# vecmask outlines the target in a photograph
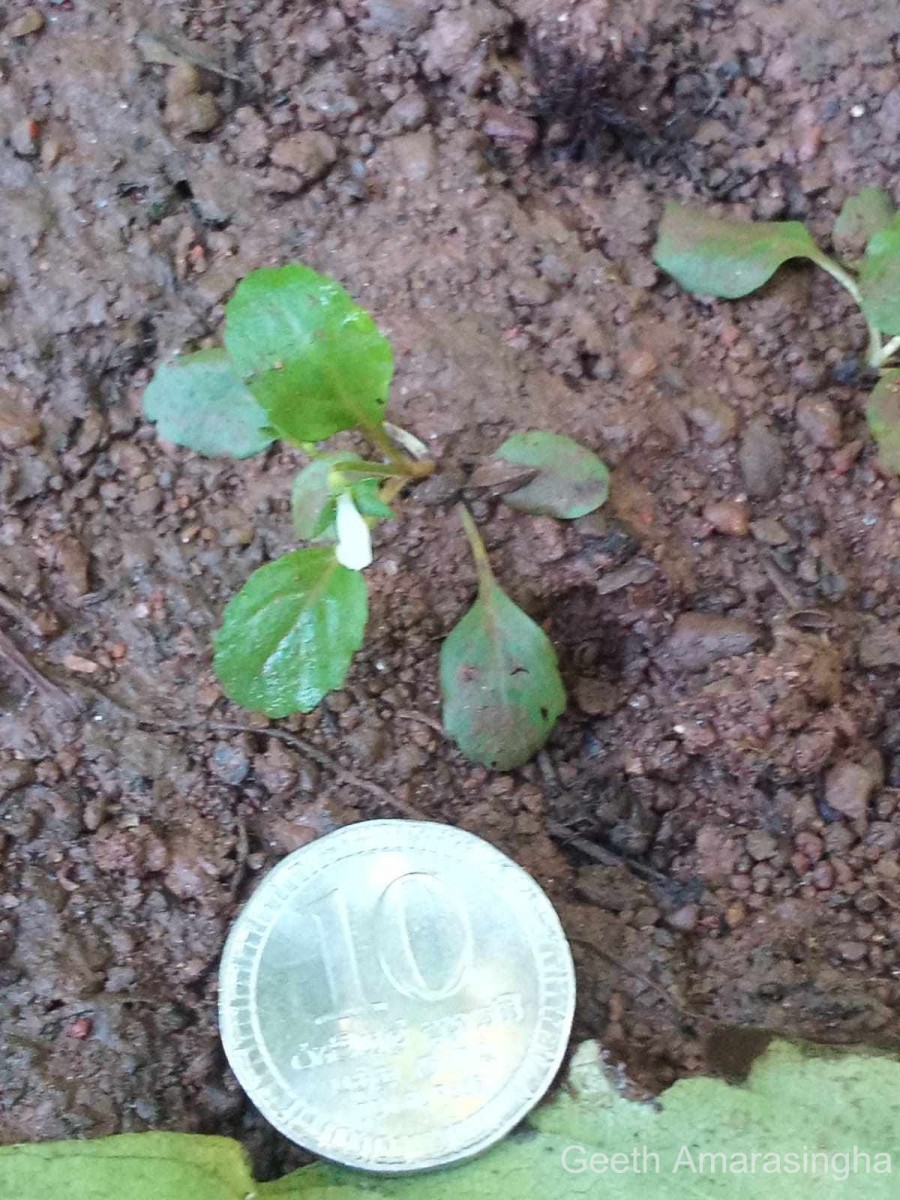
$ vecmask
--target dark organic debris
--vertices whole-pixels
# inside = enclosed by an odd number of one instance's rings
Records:
[[[552,157],[592,163],[600,161],[614,150],[621,150],[628,156],[643,162],[653,158],[661,145],[659,134],[635,97],[626,98],[628,92],[623,85],[621,65],[587,60],[568,50],[532,44],[528,53],[530,73],[540,86],[533,110],[539,132],[539,143]]]

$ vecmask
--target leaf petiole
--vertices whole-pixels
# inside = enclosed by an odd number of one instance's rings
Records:
[[[880,367],[885,365],[896,354],[900,351],[900,335],[894,337],[883,346],[880,353],[879,361],[873,365]]]
[[[819,254],[812,260],[834,278],[853,298],[863,315],[866,322],[869,340],[866,355],[867,365],[874,368],[881,366],[886,359],[880,332],[866,313],[861,293],[857,282],[850,273],[825,254]]]
[[[466,505],[461,504],[457,505],[457,512],[470,547],[475,564],[480,588],[494,580],[493,573],[485,546],[473,518]]]
[[[398,477],[398,468],[392,464],[372,462],[363,460],[338,461],[333,465],[331,478],[347,475],[353,475],[362,478],[383,478],[388,479]]]

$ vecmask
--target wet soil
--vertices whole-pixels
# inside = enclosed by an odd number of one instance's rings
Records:
[[[265,1174],[294,1163],[297,1154],[260,1122],[226,1068],[216,1037],[216,964],[227,927],[257,878],[287,852],[345,822],[417,812],[479,832],[531,870],[559,906],[580,975],[577,1036],[595,1035],[649,1088],[706,1068],[733,1024],[838,1042],[896,1043],[900,1029],[900,487],[879,469],[862,417],[862,322],[828,278],[789,268],[759,295],[737,304],[699,302],[656,273],[650,250],[663,200],[692,198],[751,217],[802,217],[824,241],[844,197],[863,184],[893,185],[900,165],[900,73],[894,0],[583,1],[342,0],[326,7],[271,0],[165,5],[64,2],[38,5],[43,27],[21,34],[22,7],[0,3],[0,177],[4,183],[0,281],[0,1141],[159,1128],[230,1133],[244,1139]],[[446,471],[418,489],[379,535],[368,639],[343,689],[312,714],[272,723],[230,707],[210,671],[210,642],[224,602],[254,568],[291,546],[287,497],[297,458],[280,450],[241,464],[203,459],[158,441],[139,404],[154,364],[177,348],[213,339],[233,283],[256,266],[301,260],[342,280],[375,315],[397,348],[393,416],[428,442]],[[564,431],[592,445],[614,468],[610,505],[565,527],[472,497],[501,581],[558,643],[572,703],[541,758],[511,775],[470,767],[440,734],[436,650],[472,595],[473,572],[452,505],[471,468],[514,428]]]

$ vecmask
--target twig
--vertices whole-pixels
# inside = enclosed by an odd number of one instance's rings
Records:
[[[161,721],[139,713],[95,685],[91,685],[91,689],[117,708],[124,716],[139,725],[162,732],[182,736],[187,732],[233,732],[251,735],[262,735],[277,739],[293,747],[331,773],[340,781],[366,792],[410,819],[427,821],[436,819],[422,812],[412,804],[393,795],[386,789],[371,781],[358,776],[340,765],[335,759],[303,738],[286,731],[266,727],[258,728],[246,725],[214,722],[182,723],[173,720]],[[4,645],[0,641],[0,653]]]
[[[789,578],[781,570],[773,560],[765,559],[762,565],[767,576],[782,597],[792,610],[798,611],[804,608],[805,598],[795,587]]]
[[[246,874],[249,851],[249,841],[245,822],[241,816],[237,815],[235,823],[236,833],[235,860],[235,868],[229,883],[232,900],[235,899]]]
[[[23,606],[16,601],[5,592],[0,591],[0,610],[23,626],[30,633],[38,637],[44,636],[40,627]]]
[[[567,826],[559,824],[549,824],[546,830],[552,838],[571,846],[586,856],[603,865],[610,866],[624,866],[634,874],[646,880],[671,887],[674,881],[661,872],[640,862],[572,832]]]
[[[618,959],[590,938],[570,934],[570,939],[589,948],[605,959],[623,973],[636,979],[654,992],[676,1012],[685,1019],[709,1025],[721,1025],[721,1021],[691,1009],[686,1008],[674,1000],[666,988],[649,977]]]
[[[205,729],[216,732],[231,732],[272,737],[291,746],[330,772],[341,782],[367,792],[384,804],[393,808],[411,819],[425,821],[432,819],[408,802],[393,795],[386,789],[371,781],[364,779],[343,767],[332,757],[306,740],[286,731],[269,728],[256,728],[244,725],[225,723],[207,723],[183,726],[140,719],[142,724],[152,725],[170,732],[182,732],[187,729]]]
[[[436,718],[430,717],[414,710],[404,709],[399,709],[394,712],[395,717],[415,721],[428,727],[438,734],[443,739],[444,737],[444,731],[440,722]]]
[[[82,710],[81,702],[66,692],[37,669],[8,636],[4,631],[0,630],[0,656],[6,659],[10,665],[26,678],[34,688],[62,710],[67,717],[74,718]]]

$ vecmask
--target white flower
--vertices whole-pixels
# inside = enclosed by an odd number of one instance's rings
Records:
[[[352,570],[361,571],[370,565],[373,559],[371,537],[368,525],[356,507],[350,492],[345,490],[336,498],[336,527],[338,540],[335,553],[339,563]]]

